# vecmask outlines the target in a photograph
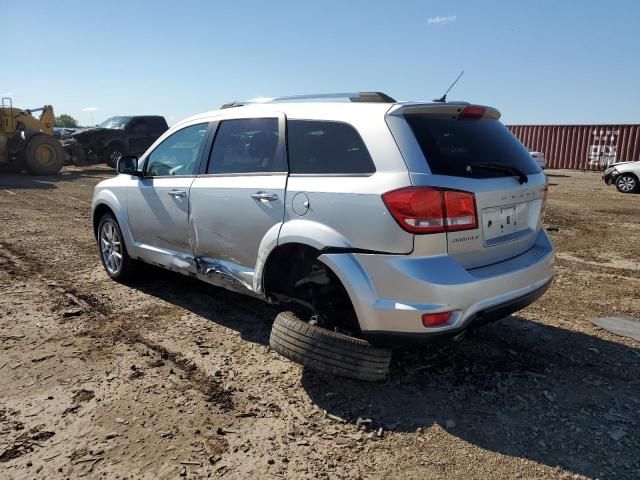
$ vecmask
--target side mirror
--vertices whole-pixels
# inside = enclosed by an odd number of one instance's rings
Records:
[[[117,164],[117,170],[118,174],[124,174],[128,175],[139,176],[139,173],[137,169],[138,163],[138,156],[133,156],[127,155],[119,158]]]

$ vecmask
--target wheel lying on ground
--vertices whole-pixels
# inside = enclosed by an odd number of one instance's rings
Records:
[[[282,312],[277,317],[273,325],[270,340],[270,347],[283,356],[295,362],[315,370],[326,373],[359,380],[372,381],[381,381],[387,373],[391,358],[391,351],[374,347],[364,340],[348,336],[315,326],[301,320],[293,312]]]
[[[58,173],[64,164],[65,158],[64,151],[61,144],[54,138],[44,134],[38,134],[31,138],[27,144],[24,152],[26,165],[31,172],[37,175],[52,175]]]
[[[131,278],[135,268],[135,261],[129,257],[126,248],[121,230],[117,221],[111,213],[105,213],[101,218],[98,226],[97,239],[100,256],[103,266],[107,274],[113,279],[121,282]]]
[[[618,190],[623,193],[635,193],[640,191],[640,184],[638,180],[634,175],[627,173],[623,173],[616,178],[615,184]]]

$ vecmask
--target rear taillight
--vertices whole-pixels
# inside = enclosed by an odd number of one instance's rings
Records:
[[[544,216],[547,204],[548,196],[548,184],[545,180],[542,203],[541,212],[541,218],[544,218]]]
[[[474,193],[430,187],[407,187],[382,194],[382,198],[390,213],[402,228],[411,233],[420,234],[476,229],[478,225],[475,198]]]
[[[457,191],[444,191],[446,220],[447,230],[452,231],[474,229],[478,226],[476,210],[475,197],[472,193]]]

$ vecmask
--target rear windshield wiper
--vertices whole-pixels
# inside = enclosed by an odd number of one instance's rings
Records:
[[[471,172],[473,168],[481,168],[491,170],[501,171],[517,177],[518,177],[519,183],[523,184],[528,182],[528,176],[521,170],[516,167],[506,165],[497,163],[474,163],[467,166],[467,171]]]

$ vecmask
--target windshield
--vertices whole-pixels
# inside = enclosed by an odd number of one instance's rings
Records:
[[[115,129],[123,129],[127,123],[133,117],[123,116],[118,116],[114,117],[110,117],[99,125],[100,128]]]
[[[512,175],[505,170],[484,168],[479,164],[494,164],[516,169],[525,174],[534,174],[540,172],[539,168],[527,150],[511,132],[498,120],[490,119],[461,119],[430,115],[409,114],[405,116],[423,152],[432,173],[436,174],[477,178],[485,178]]]

